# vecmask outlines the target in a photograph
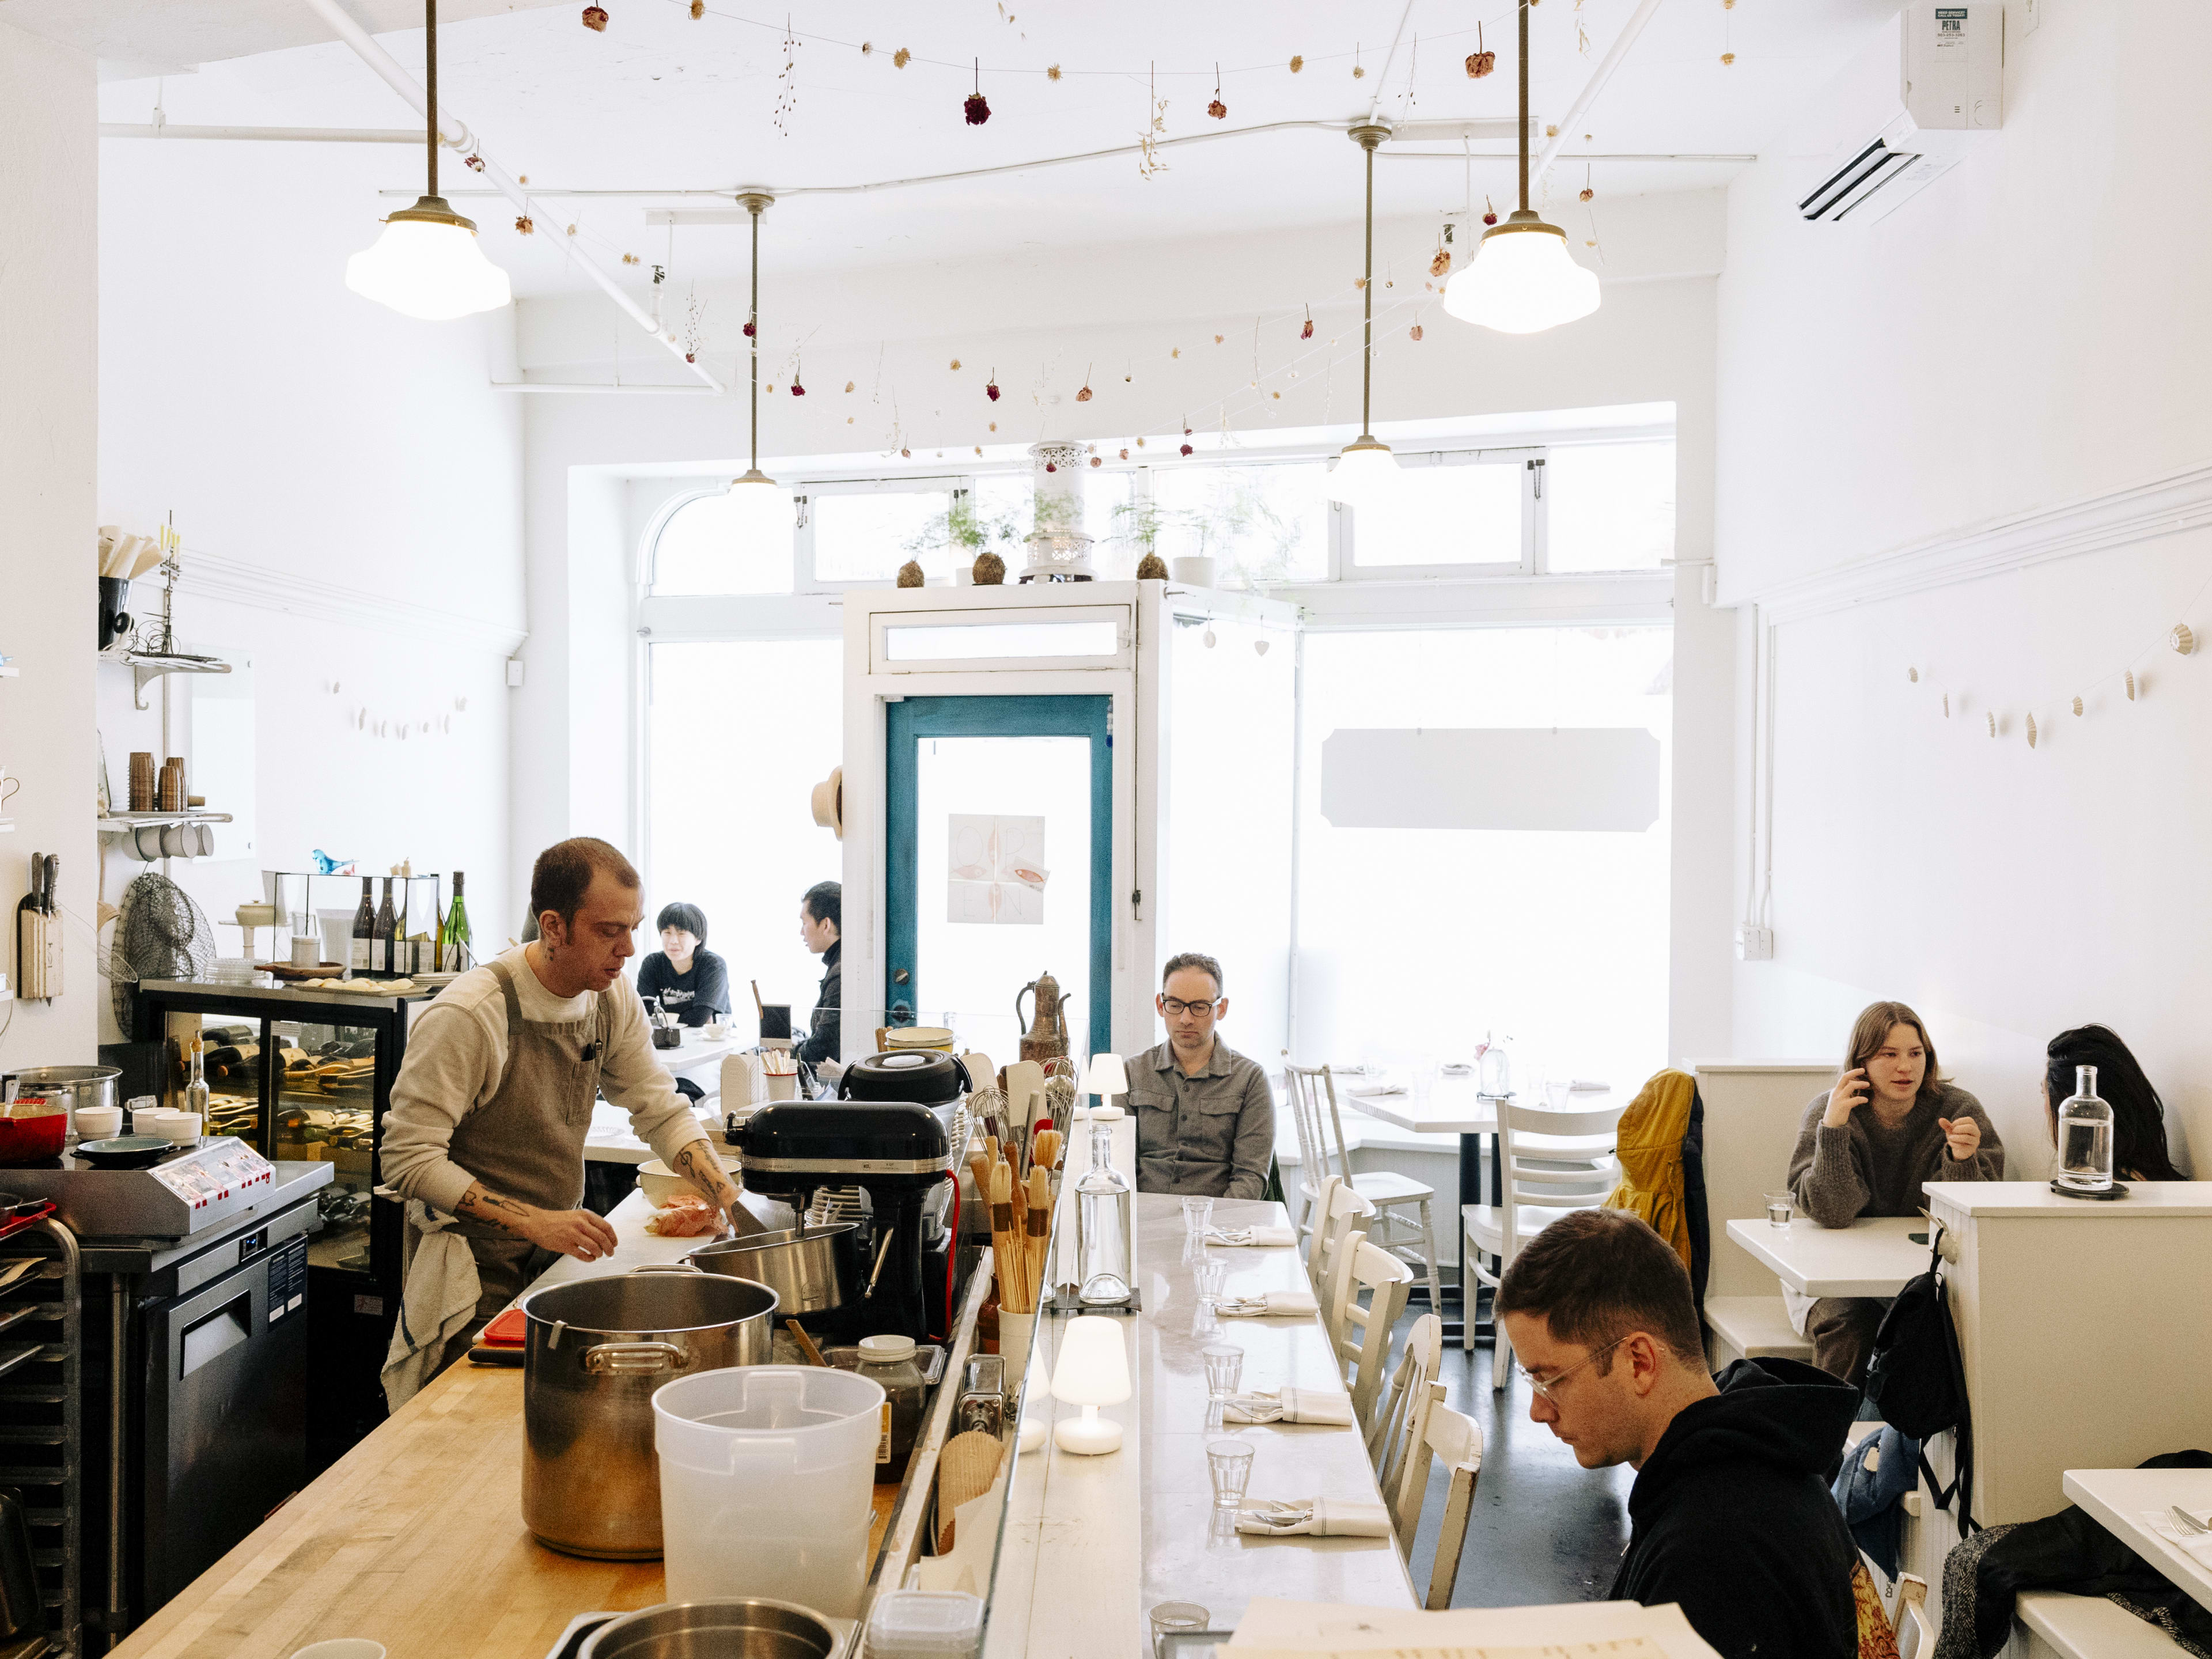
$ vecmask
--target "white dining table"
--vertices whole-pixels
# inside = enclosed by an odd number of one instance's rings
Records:
[[[1334,1076],[1340,1106],[1419,1133],[1452,1133],[1459,1138],[1458,1206],[1503,1202],[1498,1185],[1498,1123],[1495,1101],[1481,1095],[1474,1076],[1437,1078],[1425,1097],[1402,1077]],[[1467,1268],[1466,1229],[1455,1223],[1462,1319],[1474,1316],[1467,1305],[1466,1287],[1472,1282]],[[1489,1139],[1492,1178],[1488,1200],[1483,1195],[1481,1140]],[[1462,1336],[1462,1322],[1445,1321],[1446,1338]],[[1477,1322],[1477,1335],[1492,1335],[1488,1322]]]
[[[2114,1535],[2205,1608],[2212,1611],[2212,1547],[2187,1549],[2154,1528],[2151,1516],[2164,1516],[2177,1504],[2202,1522],[2212,1506],[2212,1469],[2160,1468],[2066,1470],[2062,1480],[2064,1494]],[[2212,1546],[2212,1536],[2197,1540],[2200,1546]]]
[[[1845,1228],[1825,1228],[1808,1217],[1797,1216],[1784,1229],[1763,1218],[1729,1220],[1728,1237],[1773,1272],[1788,1288],[1813,1297],[1892,1297],[1929,1266],[1929,1222],[1918,1217],[1862,1217]]]

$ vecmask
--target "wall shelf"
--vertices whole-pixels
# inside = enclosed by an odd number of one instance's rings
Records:
[[[110,813],[98,816],[95,820],[100,834],[124,834],[142,827],[196,823],[228,823],[233,821],[230,814],[198,811],[173,812],[149,811]]]
[[[143,699],[146,687],[162,676],[173,673],[205,673],[227,674],[232,672],[231,664],[217,659],[191,656],[149,653],[123,647],[112,647],[99,653],[100,659],[130,666],[134,680],[134,706],[142,712],[149,707]]]

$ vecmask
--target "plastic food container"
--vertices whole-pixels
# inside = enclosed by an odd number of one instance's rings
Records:
[[[929,1592],[902,1590],[878,1595],[866,1631],[866,1659],[965,1659],[978,1650],[982,1632],[984,1605],[980,1597],[963,1592]]]
[[[669,1382],[653,1395],[662,1509],[666,1595],[675,1603],[734,1597],[767,1597],[793,1601],[836,1618],[857,1619],[865,1583],[872,1499],[884,1390],[865,1377],[826,1367],[753,1366],[704,1372]]]

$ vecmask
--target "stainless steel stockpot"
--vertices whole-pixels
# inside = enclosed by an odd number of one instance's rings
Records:
[[[690,1252],[684,1261],[708,1274],[728,1275],[768,1285],[776,1293],[784,1316],[811,1315],[860,1303],[866,1294],[869,1270],[858,1223],[835,1223],[822,1226],[779,1231],[709,1243]]]
[[[621,1615],[594,1631],[583,1645],[581,1659],[696,1659],[709,1654],[719,1659],[830,1659],[842,1637],[821,1615],[797,1604],[760,1597],[661,1604]]]
[[[605,1559],[650,1559],[662,1554],[660,1497],[651,1396],[665,1382],[699,1371],[769,1362],[777,1295],[764,1285],[672,1265],[547,1285],[526,1297],[525,1399],[526,1453],[522,1497],[524,1522],[540,1541],[563,1553]]]

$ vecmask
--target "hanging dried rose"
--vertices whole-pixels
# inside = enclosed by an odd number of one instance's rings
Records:
[[[1592,187],[1586,185],[1579,193],[1579,199],[1585,204],[1594,199],[1595,192]]]
[[[1431,262],[1430,271],[1432,277],[1444,276],[1450,267],[1451,255],[1449,249],[1439,246]]]
[[[1119,459],[1127,461],[1129,458],[1129,452],[1126,447],[1119,449]]]
[[[1048,81],[1057,82],[1062,78],[1062,70],[1058,64],[1048,65],[1045,72]]]
[[[690,15],[694,21],[702,19],[705,14],[705,6],[704,0],[690,0]]]
[[[742,326],[744,337],[752,338],[756,337],[757,330],[757,324],[751,320],[748,320]]]
[[[1482,218],[1482,222],[1486,226],[1495,226],[1498,221],[1498,217],[1493,207],[1487,209]]]
[[[1465,61],[1466,72],[1469,78],[1483,78],[1494,72],[1496,55],[1494,52],[1482,51],[1475,53],[1468,54]]]
[[[911,52],[907,49],[902,46],[894,52],[893,58],[894,67],[902,69],[911,59]]]
[[[1180,446],[1180,454],[1185,457],[1191,455],[1194,452],[1193,447],[1189,443],[1186,442]]]
[[[790,395],[796,397],[801,397],[806,395],[805,388],[798,380],[794,380],[790,387]]]
[[[586,7],[582,13],[581,20],[585,27],[595,32],[605,32],[609,21],[608,13],[601,7],[595,4]]]
[[[696,363],[696,354],[688,350],[685,354],[685,361],[689,363]]]
[[[1056,464],[1049,461],[1046,463],[1045,470],[1048,474],[1056,471]]]
[[[1409,328],[1409,338],[1413,341],[1418,343],[1423,338],[1423,329],[1421,325],[1417,322]]]
[[[1304,321],[1300,335],[1301,340],[1310,339],[1314,337],[1315,329],[1313,322],[1310,316]]]
[[[1090,465],[1095,468],[1103,466],[1103,458],[1094,455],[1090,459]]]
[[[994,377],[987,385],[985,389],[987,397],[990,401],[996,402],[1000,398],[1000,389],[995,381],[994,370]]]
[[[465,158],[465,163],[471,170],[481,173],[484,168],[484,161],[480,155],[473,153]]]
[[[989,119],[991,112],[986,97],[978,91],[969,95],[963,101],[964,118],[967,125],[981,126]]]
[[[1094,393],[1091,388],[1086,384],[1077,392],[1075,400],[1079,403],[1086,403],[1092,400]]]
[[[534,233],[534,222],[530,216],[525,215],[517,217],[514,222],[516,230],[522,234],[527,235]]]
[[[1216,97],[1206,106],[1206,113],[1217,119],[1224,119],[1228,112],[1226,106],[1219,98],[1217,92]]]

